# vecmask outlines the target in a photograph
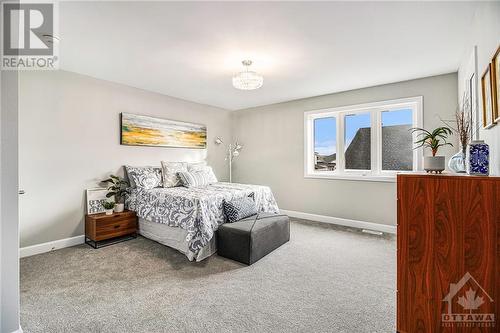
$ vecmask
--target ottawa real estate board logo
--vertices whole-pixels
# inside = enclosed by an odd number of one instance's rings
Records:
[[[468,271],[457,284],[451,282],[449,292],[443,300],[446,304],[446,310],[442,315],[442,326],[447,327],[464,327],[468,328],[475,327],[495,327],[495,314],[488,310],[494,309],[493,302],[495,301]]]
[[[55,3],[34,3],[2,2],[1,12],[2,18],[2,53],[1,66],[2,70],[49,70],[58,69],[58,40],[55,34],[56,11],[56,7]]]

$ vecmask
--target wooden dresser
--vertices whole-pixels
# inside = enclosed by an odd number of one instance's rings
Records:
[[[397,239],[397,330],[402,333],[463,332],[500,332],[500,177],[481,177],[462,175],[445,175],[409,174],[397,176],[398,222]]]
[[[137,233],[137,217],[135,212],[126,210],[125,211],[109,215],[105,215],[104,213],[89,215],[86,216],[85,225],[85,242],[95,248],[109,245],[136,237]]]

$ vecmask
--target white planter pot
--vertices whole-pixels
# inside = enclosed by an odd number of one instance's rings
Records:
[[[118,203],[115,205],[114,212],[116,212],[117,213],[125,211],[124,210],[124,204],[122,203]]]
[[[112,215],[113,213],[113,209],[105,209],[105,215]]]
[[[431,172],[440,173],[445,170],[445,156],[425,156],[424,159],[424,170],[427,172]]]

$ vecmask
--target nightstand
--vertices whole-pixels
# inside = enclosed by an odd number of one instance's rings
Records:
[[[126,210],[124,212],[114,213],[111,215],[106,215],[102,213],[90,215],[86,215],[85,224],[85,243],[97,249],[97,248],[110,245],[137,237],[137,222],[138,220],[135,212]]]

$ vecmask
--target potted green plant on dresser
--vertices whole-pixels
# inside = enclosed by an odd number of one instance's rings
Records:
[[[421,128],[411,128],[412,133],[417,133],[417,141],[415,141],[416,146],[414,149],[422,147],[426,147],[431,149],[432,156],[424,156],[424,171],[429,172],[440,173],[445,170],[445,156],[436,156],[439,148],[447,145],[454,146],[447,141],[448,136],[452,134],[452,130],[448,127],[439,127],[431,131]]]
[[[108,188],[107,188],[109,192],[106,195],[107,198],[111,198],[114,197],[115,201],[114,212],[124,212],[124,204],[125,196],[130,193],[129,190],[129,183],[123,179],[119,177],[114,175],[110,175],[108,179],[103,180],[102,182],[107,184]]]

